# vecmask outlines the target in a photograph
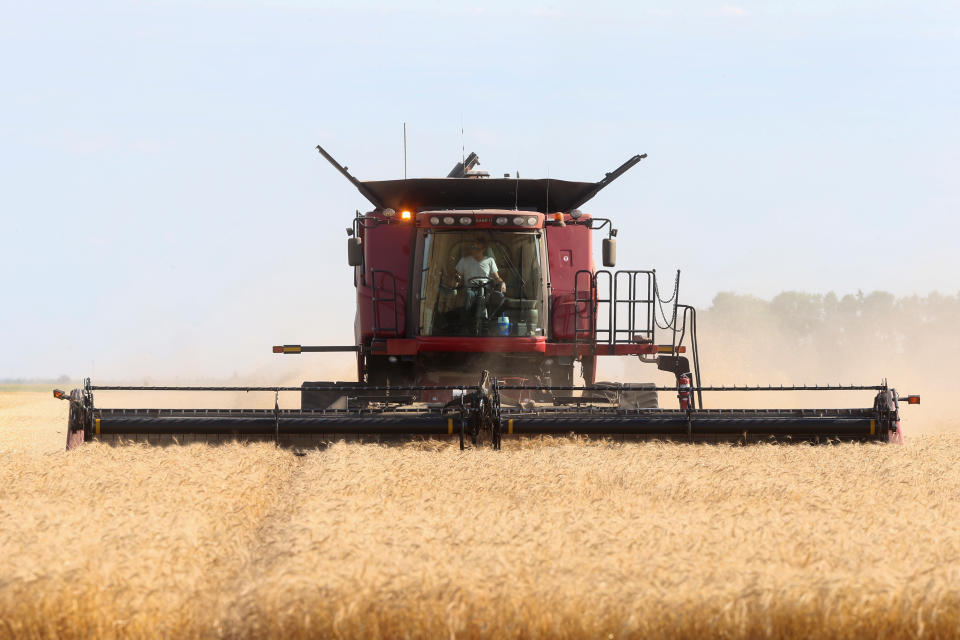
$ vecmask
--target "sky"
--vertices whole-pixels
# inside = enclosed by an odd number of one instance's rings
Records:
[[[444,176],[465,152],[475,151],[489,172],[595,181],[637,152],[650,155],[583,208],[619,227],[618,267],[682,270],[681,299],[705,307],[722,290],[769,298],[784,290],[849,293],[885,290],[897,295],[960,292],[960,221],[960,6],[952,2],[461,2],[362,2],[250,1],[90,3],[0,1],[0,378],[57,376],[158,380],[283,372],[271,344],[347,344],[352,341],[354,296],[343,231],[366,202],[313,148],[320,143],[362,180],[403,177],[402,125],[407,126],[409,176]]]

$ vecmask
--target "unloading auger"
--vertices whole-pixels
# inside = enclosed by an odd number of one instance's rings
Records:
[[[357,297],[353,345],[274,345],[277,354],[352,352],[357,358],[357,381],[304,381],[300,387],[98,386],[87,379],[82,388],[53,394],[70,402],[67,450],[89,441],[171,443],[273,440],[278,445],[307,448],[342,439],[377,441],[416,438],[458,438],[461,446],[488,441],[498,449],[504,437],[575,434],[594,437],[720,441],[901,441],[900,404],[918,404],[919,395],[900,396],[884,380],[880,385],[707,386],[701,383],[695,308],[679,303],[679,270],[669,296],[661,290],[655,270],[615,270],[617,231],[610,219],[593,217],[579,208],[647,155],[636,155],[596,183],[546,179],[494,178],[476,168],[478,157],[472,153],[445,178],[359,181],[318,145],[317,150],[371,202],[373,210],[355,216],[348,232],[348,258]],[[272,409],[106,409],[94,405],[94,391],[273,392]],[[874,392],[860,409],[706,409],[703,392],[851,391]],[[598,357],[634,357],[674,376],[669,385],[596,382]],[[602,242],[602,270],[594,266],[593,230],[607,230]],[[299,392],[300,409],[280,409],[281,392]],[[678,409],[659,408],[659,393],[676,395]],[[579,365],[584,385],[574,385],[574,366]]]

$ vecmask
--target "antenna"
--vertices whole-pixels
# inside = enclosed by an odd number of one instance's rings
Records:
[[[462,111],[460,115],[461,125],[461,160],[464,165],[466,164],[465,159],[466,158],[465,154],[464,131],[463,120],[463,116]]]
[[[546,201],[545,212],[549,217],[550,212],[549,199],[550,177],[549,167],[547,167],[546,174],[547,175],[546,182]]]
[[[407,178],[407,143],[406,128],[406,124],[407,123],[403,122],[403,148],[404,170],[404,180],[408,179]]]

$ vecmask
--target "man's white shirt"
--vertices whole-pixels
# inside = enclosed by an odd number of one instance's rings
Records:
[[[499,272],[493,257],[485,257],[478,261],[469,255],[461,258],[456,265],[456,270],[462,274],[466,283],[470,284],[472,278],[490,278],[491,274]]]

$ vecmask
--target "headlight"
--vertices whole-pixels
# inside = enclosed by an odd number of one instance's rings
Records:
[[[537,223],[537,218],[535,217],[528,217],[526,220],[526,224],[530,226],[535,226]]]
[[[455,219],[451,216],[447,216],[443,218],[443,223],[447,225],[451,225],[455,223]]]
[[[507,224],[509,218],[505,217],[497,217],[494,222],[498,225],[503,225]]]
[[[434,216],[430,218],[430,224],[433,225],[439,225],[440,221],[439,217]]]
[[[464,216],[460,217],[459,221],[461,225],[467,225],[471,224],[472,220],[470,217]]]
[[[524,218],[517,216],[518,217],[514,217],[512,221],[514,225],[523,225],[524,223]]]

